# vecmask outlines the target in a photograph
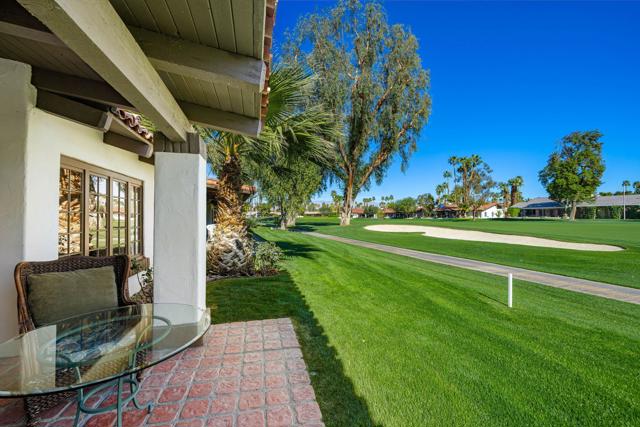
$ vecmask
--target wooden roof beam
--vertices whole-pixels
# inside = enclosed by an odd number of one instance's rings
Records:
[[[186,102],[178,102],[191,121],[202,126],[224,131],[245,135],[251,137],[257,137],[262,129],[262,123],[260,119],[241,115]]]
[[[70,75],[49,70],[42,69],[33,67],[32,72],[32,84],[38,89],[58,94],[111,106],[128,110],[136,110],[133,106],[107,83]]]
[[[193,130],[189,121],[164,83],[108,0],[81,1],[69,0],[18,0],[20,4],[45,25],[86,63],[139,111],[149,118],[166,136],[176,141],[187,142],[187,133]]]
[[[135,27],[129,26],[129,30],[136,40],[154,67],[158,70],[193,78],[237,87],[254,92],[262,92],[264,85],[266,67],[263,61],[247,56],[240,55],[173,37]]]
[[[43,110],[60,117],[68,119],[80,124],[88,126],[100,131],[105,132],[110,129],[113,118],[108,112],[98,109],[47,91],[39,90],[37,96],[36,107]]]

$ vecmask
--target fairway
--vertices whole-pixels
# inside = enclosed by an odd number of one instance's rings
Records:
[[[640,378],[637,351],[640,346],[640,310],[638,306],[516,281],[514,309],[505,307],[506,291],[503,280],[494,276],[441,266],[294,233],[259,229],[259,235],[280,245],[287,255],[286,273],[270,278],[229,279],[209,284],[208,298],[215,322],[289,316],[293,317],[327,426],[405,426],[595,425],[638,425],[640,421]]]
[[[422,219],[403,220],[389,219],[385,220],[355,219],[349,227],[339,227],[337,218],[302,218],[298,223],[298,230],[311,231],[428,252],[473,259],[505,265],[610,283],[629,287],[640,288],[640,221],[579,220],[574,222],[555,220],[442,220]],[[424,236],[420,233],[384,233],[368,230],[364,227],[378,224],[424,225],[432,227],[445,227],[466,230],[474,230],[493,233],[528,236],[571,242],[615,245],[625,249],[617,252],[592,252],[505,244],[444,239]]]

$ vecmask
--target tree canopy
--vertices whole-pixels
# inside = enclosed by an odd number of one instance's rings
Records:
[[[300,65],[279,64],[270,76],[270,103],[264,126],[259,138],[250,138],[245,136],[203,128],[199,128],[200,134],[207,143],[209,165],[216,174],[219,181],[216,200],[215,219],[216,226],[212,246],[208,253],[208,269],[215,274],[248,274],[252,271],[253,244],[247,230],[243,209],[242,185],[252,179],[250,172],[265,165],[280,166],[288,159],[301,158],[320,163],[329,162],[334,152],[333,141],[338,133],[332,115],[323,110],[320,105],[309,105],[309,93],[313,77]]]
[[[406,197],[398,200],[391,204],[390,207],[395,210],[397,214],[400,214],[404,216],[410,216],[416,212],[416,200],[410,197]]]
[[[259,186],[260,193],[271,203],[280,209],[280,228],[284,229],[294,225],[298,215],[310,201],[312,196],[322,188],[323,178],[321,167],[311,161],[299,158],[292,161],[281,160],[273,164],[263,164],[257,167],[252,171]]]
[[[598,130],[590,131],[577,131],[563,137],[559,149],[551,154],[545,167],[539,174],[539,179],[553,200],[559,201],[571,206],[570,219],[575,219],[578,202],[592,200],[595,196],[597,189],[601,184],[605,166],[602,156],[602,143],[599,139],[603,136]]]
[[[343,199],[341,211],[341,224],[346,225],[350,222],[353,201],[361,190],[369,188],[372,178],[381,183],[396,154],[400,157],[402,170],[406,169],[410,157],[416,149],[416,140],[430,113],[429,74],[422,66],[416,37],[401,24],[390,25],[380,3],[372,1],[341,0],[332,10],[308,15],[302,19],[287,45],[288,55],[312,70],[317,76],[314,94],[316,100],[333,114],[344,135],[336,140],[336,162],[330,170],[343,189]]]
[[[493,191],[495,184],[491,176],[492,170],[486,162],[477,154],[466,157],[460,157],[454,156],[449,159],[450,164],[454,167],[454,179],[456,183],[456,189],[454,189],[454,193],[458,202],[458,206],[466,212],[470,210],[474,212],[482,205],[488,202],[494,195]]]

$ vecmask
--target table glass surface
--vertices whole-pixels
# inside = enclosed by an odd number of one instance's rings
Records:
[[[122,307],[86,314],[41,327],[0,344],[0,397],[17,396],[28,396],[81,388],[133,373],[167,359],[181,352],[203,336],[210,324],[210,311],[184,304],[142,304]]]

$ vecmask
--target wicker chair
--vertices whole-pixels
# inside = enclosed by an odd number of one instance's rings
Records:
[[[118,255],[109,257],[97,257],[75,256],[52,261],[36,262],[21,262],[16,266],[14,276],[17,293],[17,301],[19,328],[21,334],[35,329],[35,324],[28,305],[27,298],[30,275],[54,272],[61,272],[109,266],[113,266],[116,279],[118,306],[134,305],[129,296],[128,282],[130,263],[129,257],[125,255]],[[27,398],[25,400],[25,409],[27,416],[27,426],[35,425],[39,413],[53,407],[62,401],[75,395],[75,392],[62,392],[59,393]]]

